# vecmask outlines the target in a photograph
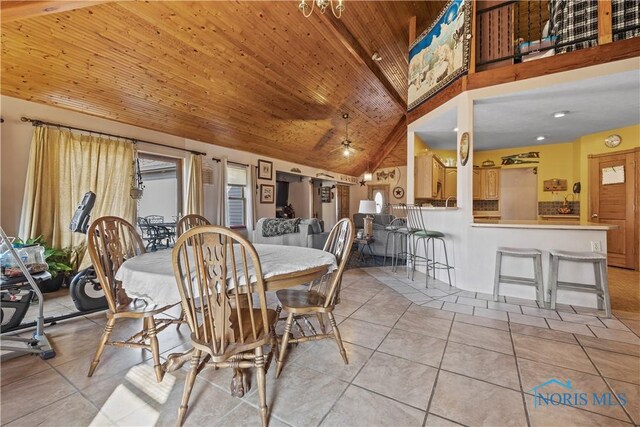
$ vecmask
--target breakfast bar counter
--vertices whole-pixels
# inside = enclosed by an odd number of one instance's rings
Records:
[[[575,230],[579,229],[586,230],[610,230],[618,228],[614,225],[589,222],[554,220],[556,221],[548,220],[500,220],[484,219],[479,221],[477,220],[471,224],[474,227],[516,228],[527,229],[560,229]]]

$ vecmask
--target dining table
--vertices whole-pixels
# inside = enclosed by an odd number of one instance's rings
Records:
[[[254,244],[259,259],[266,291],[274,291],[308,283],[336,270],[337,264],[335,256],[329,252],[311,248],[268,244]],[[130,297],[142,298],[159,306],[173,305],[182,301],[175,277],[172,261],[172,250],[160,250],[155,252],[145,253],[126,260],[118,270],[115,276]],[[193,348],[186,352],[170,354],[163,366],[166,373],[179,369],[190,360]],[[244,393],[242,373],[236,372],[232,381],[231,389],[234,396],[241,397]],[[257,279],[253,268],[248,268],[249,283],[255,283]],[[240,277],[240,283],[246,282],[246,278]]]

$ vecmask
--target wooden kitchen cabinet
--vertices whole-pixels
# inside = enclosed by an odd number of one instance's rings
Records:
[[[499,182],[500,174],[500,170],[497,168],[488,168],[486,169],[482,169],[483,176],[482,180],[483,194],[483,200],[499,200],[500,188]]]
[[[445,176],[444,177],[444,198],[455,197],[457,196],[457,167],[445,167],[444,172]]]
[[[473,167],[473,200],[480,200],[483,198],[482,183],[482,171],[478,168]]]
[[[445,168],[438,158],[432,153],[429,153],[415,157],[415,165],[414,169],[415,177],[415,198],[436,199],[442,199],[444,192]]]
[[[500,168],[474,168],[473,173],[473,200],[499,200],[500,190]]]

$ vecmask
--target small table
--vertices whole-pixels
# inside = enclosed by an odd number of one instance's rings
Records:
[[[354,243],[355,251],[351,252],[353,257],[353,252],[358,252],[358,260],[366,264],[366,257],[364,253],[365,249],[368,249],[369,254],[368,256],[373,259],[373,263],[375,267],[375,256],[370,245],[376,240],[372,237],[365,238],[355,238]]]

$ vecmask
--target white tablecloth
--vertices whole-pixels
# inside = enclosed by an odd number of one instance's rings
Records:
[[[150,300],[159,305],[167,305],[176,303],[181,300],[172,265],[172,250],[162,250],[155,252],[147,253],[125,261],[116,274],[116,279],[121,281],[124,288],[130,296],[142,297]],[[301,247],[261,244],[254,245],[259,256],[264,278],[267,278],[328,265],[328,272],[337,270],[336,258],[330,253],[315,249]],[[253,268],[249,270],[249,275],[254,276]]]

